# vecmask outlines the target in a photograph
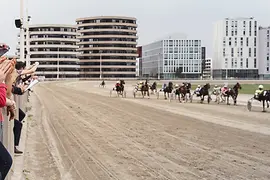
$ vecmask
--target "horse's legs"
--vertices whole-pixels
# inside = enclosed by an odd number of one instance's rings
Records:
[[[235,95],[234,98],[234,105],[238,104],[237,103],[237,95]]]
[[[265,100],[263,100],[263,112],[267,111],[265,109]]]
[[[270,102],[266,101],[267,105],[267,108],[269,108],[269,103]]]
[[[166,92],[164,90],[164,95],[165,101],[167,99]]]
[[[227,97],[227,105],[231,104],[229,102],[229,94]]]
[[[201,98],[201,103],[203,103],[204,99],[204,95],[202,95]]]

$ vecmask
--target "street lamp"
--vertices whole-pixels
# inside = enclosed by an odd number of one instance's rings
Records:
[[[160,63],[161,57],[161,53],[159,53],[158,62],[158,80],[160,80]]]
[[[59,56],[60,58],[59,51],[59,47],[58,47],[57,60],[57,79],[59,79],[59,70],[60,72],[59,68],[60,70],[59,65]]]
[[[102,79],[102,54],[101,56],[102,50],[99,50],[100,58],[100,79]]]

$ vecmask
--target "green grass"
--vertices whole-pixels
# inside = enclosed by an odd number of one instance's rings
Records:
[[[239,94],[254,94],[256,89],[258,88],[259,84],[241,84],[242,88],[239,92]],[[263,84],[265,90],[270,90],[270,84]],[[198,84],[192,84],[192,90],[195,90]],[[235,85],[233,84],[229,84],[229,87],[233,87]],[[213,88],[215,84],[211,84],[211,89]],[[160,88],[163,86],[159,84],[157,87]],[[223,84],[216,84],[219,86],[223,86]],[[203,86],[203,84],[201,84],[199,85]]]

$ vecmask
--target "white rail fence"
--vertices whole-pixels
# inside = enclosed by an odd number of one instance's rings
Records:
[[[9,117],[5,114],[7,114],[6,108],[3,108],[2,111],[4,118],[3,127],[3,138],[2,136],[4,146],[6,147],[12,157],[13,161],[14,161],[14,132],[13,134],[14,121],[9,121]],[[28,96],[28,92],[24,93],[26,94],[20,96],[14,95],[14,99],[16,103],[16,118],[17,120],[19,115],[18,113],[19,108],[26,112],[26,107]],[[10,180],[13,172],[13,167],[14,163],[15,162],[13,162],[11,170],[10,170],[8,175],[6,178],[6,180]]]

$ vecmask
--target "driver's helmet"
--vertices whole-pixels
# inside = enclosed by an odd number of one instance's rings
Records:
[[[118,84],[120,84],[120,81],[115,82]]]
[[[202,85],[198,85],[197,88],[200,88],[201,86]]]
[[[180,86],[177,84],[174,86],[177,88]]]
[[[213,87],[217,88],[219,86],[216,85]]]
[[[264,88],[263,85],[259,85],[258,88],[258,89],[262,90]]]
[[[140,84],[143,84],[142,80],[141,82],[140,80]]]

